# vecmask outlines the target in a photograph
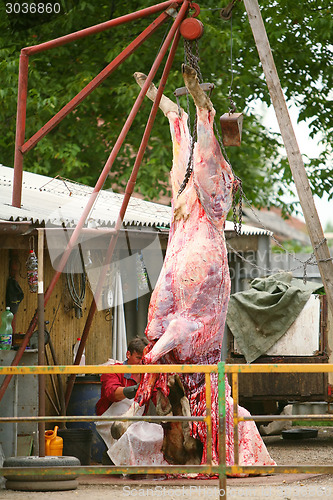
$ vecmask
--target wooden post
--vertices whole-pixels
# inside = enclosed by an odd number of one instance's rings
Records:
[[[44,321],[44,292],[43,288],[44,260],[44,229],[39,229],[38,232],[38,366],[45,365],[45,343],[44,332],[45,328]],[[45,375],[43,374],[38,375],[39,405],[39,410],[38,415],[44,417],[45,415]],[[45,457],[45,422],[38,422],[39,457]]]
[[[286,150],[291,170],[308,230],[314,252],[318,265],[330,309],[333,314],[333,264],[313,199],[303,160],[300,152],[283,93],[270,47],[267,35],[257,0],[244,0],[244,4],[246,9],[256,45],[266,79],[267,84],[278,122]]]

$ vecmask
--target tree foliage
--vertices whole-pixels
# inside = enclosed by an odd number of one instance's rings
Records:
[[[205,81],[211,81],[216,85],[212,97],[218,117],[229,109],[228,93],[231,80],[230,46],[232,32],[233,73],[232,94],[238,110],[245,113],[242,143],[241,148],[229,148],[227,152],[235,172],[243,181],[244,190],[249,201],[257,206],[279,205],[290,211],[295,207],[284,204],[284,196],[292,187],[291,173],[281,146],[281,138],[264,127],[253,106],[257,99],[270,104],[270,98],[243,3],[237,1],[231,22],[221,20],[220,10],[227,2],[206,1],[201,4],[200,18],[206,30],[200,41],[200,66]],[[333,19],[329,0],[308,0],[304,2],[259,0],[282,86],[287,100],[298,105],[300,120],[306,120],[313,136],[320,131],[323,151],[319,158],[306,158],[306,167],[313,192],[321,196],[326,192],[333,197],[332,167],[330,163],[332,156],[332,48]],[[132,75],[136,71],[148,72],[172,23],[170,19],[69,115],[25,156],[24,169],[51,176],[57,175],[94,185],[107,159],[139,92]],[[155,0],[109,0],[91,1],[59,0],[60,13],[49,15],[26,14],[6,15],[6,1],[0,4],[0,103],[0,119],[2,126],[0,141],[0,162],[9,166],[13,165],[19,56],[21,48],[43,42],[155,4]],[[30,57],[26,134],[28,139],[86,85],[136,37],[157,15],[153,15]],[[168,174],[172,159],[171,144],[167,121],[159,111],[135,187],[149,200],[168,193]],[[124,143],[105,186],[122,192],[129,177],[151,107],[150,101],[145,100]],[[166,94],[172,98],[174,89],[183,85],[180,68],[185,56],[181,42],[166,87]],[[155,79],[157,85],[162,72],[161,67]],[[186,108],[186,97],[180,104]],[[194,110],[192,106],[190,112],[193,121]]]

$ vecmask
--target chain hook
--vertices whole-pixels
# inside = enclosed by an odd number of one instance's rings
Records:
[[[194,10],[194,13],[190,16],[193,17],[198,17],[198,16],[200,12],[200,7],[197,3],[191,2],[190,3],[189,9],[192,10]]]
[[[236,107],[235,103],[232,98],[230,93],[228,97],[230,103],[229,106],[229,115],[235,113],[236,111]]]
[[[226,7],[222,8],[220,12],[220,16],[223,20],[227,21],[231,19],[232,15],[232,11],[234,7],[237,0],[232,0]]]

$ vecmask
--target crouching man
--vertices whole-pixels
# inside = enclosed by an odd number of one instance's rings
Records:
[[[135,466],[144,465],[157,465],[168,464],[164,460],[161,450],[163,442],[163,428],[158,424],[143,422],[136,422],[132,424],[121,438],[117,440],[112,437],[111,432],[112,421],[95,422],[97,430],[103,439],[107,447],[107,454],[112,464],[119,466],[131,465]],[[96,414],[106,416],[121,416],[128,410],[137,392],[142,374],[138,373],[112,373],[101,375],[101,396],[96,405]],[[129,343],[124,364],[131,365],[137,365],[141,363],[144,348],[148,343],[147,339],[136,337]],[[152,399],[156,405],[156,392],[154,391]],[[137,414],[142,415],[144,411],[144,405]]]

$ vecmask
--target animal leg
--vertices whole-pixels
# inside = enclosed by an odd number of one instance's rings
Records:
[[[183,352],[186,359],[189,355],[187,349],[195,348],[191,344],[190,336],[198,330],[200,325],[195,321],[180,317],[172,320],[169,324],[165,332],[157,341],[149,353],[143,357],[145,364],[154,364],[163,356],[169,352],[179,347]]]
[[[171,173],[171,182],[174,199],[176,199],[180,186],[184,178],[188,162],[190,146],[190,136],[187,121],[187,115],[181,107],[181,111],[180,115],[178,105],[164,95],[162,95],[159,106],[165,115],[169,118],[170,129],[173,145],[173,165]],[[134,73],[134,77],[139,86],[142,88],[148,76],[140,72]],[[157,88],[152,82],[146,94],[146,96],[154,102],[157,94]]]
[[[126,431],[131,424],[133,422],[129,421],[117,421],[112,424],[111,429],[111,434],[113,438],[118,440]],[[130,407],[124,415],[121,416],[126,417],[130,417],[135,416],[140,407],[139,402],[138,404],[135,400]]]
[[[182,72],[185,85],[189,92],[192,96],[195,104],[198,108],[203,108],[209,110],[209,111],[213,109],[213,106],[209,98],[204,91],[200,86],[196,71],[188,65],[182,64]]]
[[[166,116],[168,112],[172,111],[179,114],[179,110],[177,104],[164,95],[162,94],[161,101],[160,99],[159,107]],[[151,83],[146,94],[147,97],[154,102],[156,98],[158,88],[157,90],[156,86],[152,83]],[[134,73],[134,77],[139,86],[142,88],[147,78],[146,74],[139,72]]]
[[[210,220],[219,230],[223,230],[224,220],[230,208],[233,183],[234,178],[230,167],[223,157],[221,150],[213,130],[215,111],[211,102],[207,95],[200,87],[196,72],[193,68],[182,64],[183,77],[185,84],[192,96],[196,105],[198,121],[197,126],[197,141],[194,152],[193,182],[198,196]]]

